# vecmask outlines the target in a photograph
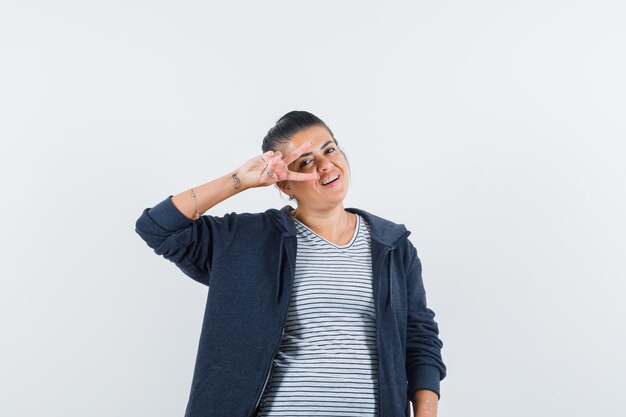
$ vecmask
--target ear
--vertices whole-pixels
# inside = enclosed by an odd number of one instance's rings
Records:
[[[284,193],[289,195],[290,188],[289,183],[288,181],[284,180],[276,183],[277,187]]]

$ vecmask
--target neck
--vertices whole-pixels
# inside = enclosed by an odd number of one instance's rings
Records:
[[[329,240],[334,242],[346,239],[347,231],[350,231],[348,239],[352,236],[353,229],[353,214],[346,211],[342,205],[338,205],[332,208],[324,210],[318,210],[300,206],[293,212],[294,216],[308,227]]]

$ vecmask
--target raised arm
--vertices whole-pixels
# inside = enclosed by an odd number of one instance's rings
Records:
[[[283,158],[282,153],[270,151],[252,158],[233,171],[221,177],[168,197],[151,208],[145,208],[135,224],[135,230],[146,243],[158,254],[173,262],[187,275],[199,282],[209,286],[211,269],[214,260],[219,258],[232,241],[237,225],[237,215],[233,213],[220,217],[202,214],[218,203],[246,189],[263,186],[267,186],[282,180],[312,180],[318,178],[316,173],[307,174],[297,173],[288,170],[287,165],[297,158],[311,143],[307,142],[289,155]]]
[[[279,152],[270,151],[250,159],[236,170],[217,179],[182,192],[171,198],[174,204],[187,218],[196,219],[199,214],[203,213],[220,202],[246,189],[270,185],[283,180],[305,181],[317,179],[317,173],[299,173],[288,170],[287,166],[296,159],[310,146],[312,142],[308,141],[285,157]]]

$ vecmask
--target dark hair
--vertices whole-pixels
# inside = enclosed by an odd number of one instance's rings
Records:
[[[326,128],[337,145],[339,145],[333,133],[330,129],[321,119],[309,112],[305,111],[290,111],[277,120],[276,124],[271,128],[263,139],[262,148],[263,153],[271,150],[276,151],[280,145],[289,141],[292,135],[313,126],[322,126]]]

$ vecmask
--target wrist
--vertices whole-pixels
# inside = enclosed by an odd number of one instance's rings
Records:
[[[427,389],[420,389],[415,392],[413,399],[414,411],[414,417],[437,417],[438,401],[438,397],[437,393]]]
[[[236,194],[250,188],[249,184],[245,181],[245,177],[241,173],[241,169],[237,168],[228,175],[229,177],[230,185],[233,189]]]

